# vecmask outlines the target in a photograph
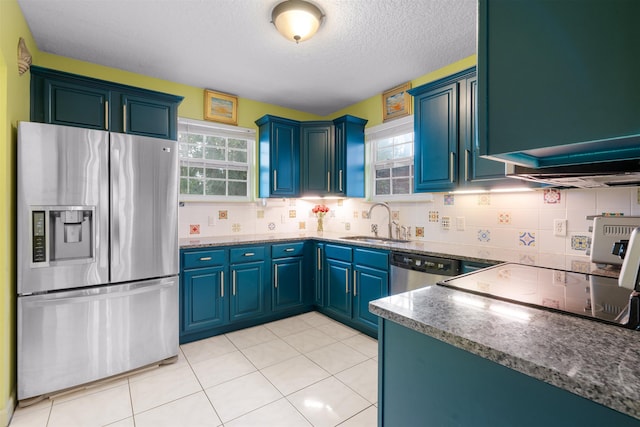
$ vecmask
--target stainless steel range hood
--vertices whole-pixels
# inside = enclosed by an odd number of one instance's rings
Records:
[[[506,164],[506,176],[524,180],[543,183],[558,187],[593,188],[624,186],[640,186],[640,159],[627,160],[595,163],[541,168],[535,169],[513,164]]]

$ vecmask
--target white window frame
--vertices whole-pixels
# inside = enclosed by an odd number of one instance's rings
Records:
[[[216,123],[184,118],[178,118],[178,134],[182,132],[247,140],[247,195],[243,196],[179,194],[179,201],[184,202],[242,202],[253,201],[255,197],[255,155],[256,133],[255,129],[246,128]],[[180,166],[191,163],[196,164],[216,166],[233,169],[243,168],[245,163],[238,163],[226,161],[203,160],[196,160],[180,157]]]
[[[376,142],[379,140],[414,132],[414,124],[413,115],[405,117],[365,129],[365,136],[367,144],[367,165],[369,170],[366,175],[368,177],[367,192],[367,199],[374,201],[415,201],[419,199],[431,199],[432,195],[423,195],[423,193],[414,193],[414,189],[415,169],[409,194],[393,195],[375,195],[376,173],[375,175],[377,162],[376,155]],[[414,167],[414,159],[411,155],[410,163],[412,168]]]

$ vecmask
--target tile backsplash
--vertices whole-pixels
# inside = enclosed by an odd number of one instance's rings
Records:
[[[511,249],[534,253],[539,252],[572,255],[585,255],[591,222],[586,217],[590,215],[640,215],[640,187],[626,187],[622,188],[557,190],[549,189],[518,193],[450,194],[435,194],[431,202],[391,202],[392,220],[411,228],[411,240],[481,245],[491,248]],[[372,235],[372,225],[376,224],[380,236],[387,237],[387,210],[377,206],[367,218],[368,210],[372,204],[359,199],[332,200],[278,199],[267,199],[249,203],[187,203],[179,209],[179,234],[181,238],[255,234],[316,232],[317,216],[311,211],[315,205],[324,203],[330,209],[323,219],[325,231],[355,235]],[[554,223],[556,219],[566,220],[566,236],[554,236]]]

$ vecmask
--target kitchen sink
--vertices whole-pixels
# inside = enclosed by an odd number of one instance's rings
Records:
[[[371,243],[406,243],[410,240],[397,239],[380,237],[366,236],[345,236],[341,239],[359,241]]]

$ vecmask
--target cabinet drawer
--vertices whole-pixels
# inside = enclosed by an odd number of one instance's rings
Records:
[[[265,248],[259,246],[257,247],[250,247],[234,248],[230,250],[230,263],[234,264],[237,263],[254,261],[265,260]]]
[[[354,264],[366,266],[380,270],[388,271],[389,266],[389,257],[388,252],[368,249],[363,249],[357,248],[354,252]]]
[[[352,262],[352,247],[339,246],[328,244],[325,247],[325,254],[326,258],[329,258],[343,261]]]
[[[271,254],[272,258],[280,258],[296,256],[303,256],[304,242],[292,242],[294,243],[278,244],[272,245]]]
[[[183,252],[183,263],[182,268],[184,269],[205,267],[219,265],[224,265],[226,261],[225,250],[219,249],[221,250],[205,250],[187,251]]]

